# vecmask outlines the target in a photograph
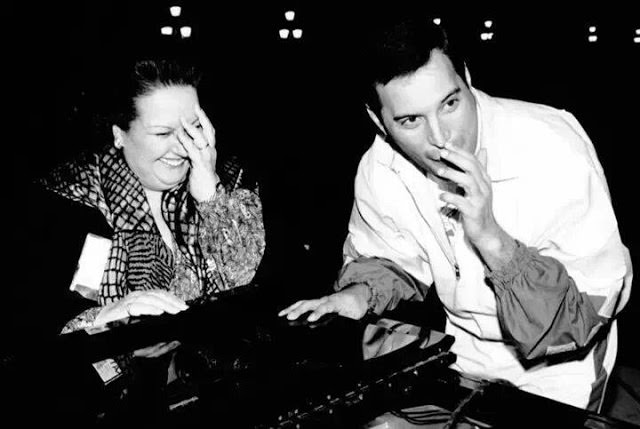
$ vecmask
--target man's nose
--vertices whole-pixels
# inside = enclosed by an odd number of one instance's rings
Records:
[[[428,138],[429,143],[438,147],[443,148],[445,144],[450,138],[450,132],[448,128],[444,126],[438,120],[430,121],[430,124]]]

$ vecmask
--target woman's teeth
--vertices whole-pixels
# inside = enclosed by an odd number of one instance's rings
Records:
[[[167,165],[171,167],[177,167],[181,165],[185,162],[185,158],[161,158],[160,161]]]

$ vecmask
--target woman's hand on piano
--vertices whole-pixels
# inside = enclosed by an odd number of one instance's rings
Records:
[[[307,320],[311,322],[317,321],[319,318],[328,313],[336,313],[342,316],[354,319],[360,319],[366,315],[368,309],[367,298],[369,292],[367,287],[362,285],[355,285],[333,294],[316,299],[298,301],[277,314],[281,317],[286,316],[288,320],[294,320],[306,313],[309,313]]]
[[[104,306],[100,311],[94,322],[94,325],[101,325],[116,320],[122,319],[130,316],[149,315],[158,315],[164,313],[175,314],[188,308],[186,304],[180,299],[174,295],[164,290],[149,290],[147,291],[135,291],[130,293],[118,301]]]

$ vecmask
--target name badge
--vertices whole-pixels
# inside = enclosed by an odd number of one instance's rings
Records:
[[[112,243],[112,240],[90,233],[86,237],[75,273],[70,286],[70,291],[76,291],[86,298],[97,301],[103,275],[109,256]]]

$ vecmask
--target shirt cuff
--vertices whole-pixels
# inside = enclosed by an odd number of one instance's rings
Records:
[[[511,258],[507,264],[496,270],[491,270],[485,266],[485,276],[493,285],[501,288],[505,288],[511,284],[516,276],[523,272],[532,259],[532,255],[530,250],[525,245],[516,239],[516,247]]]

